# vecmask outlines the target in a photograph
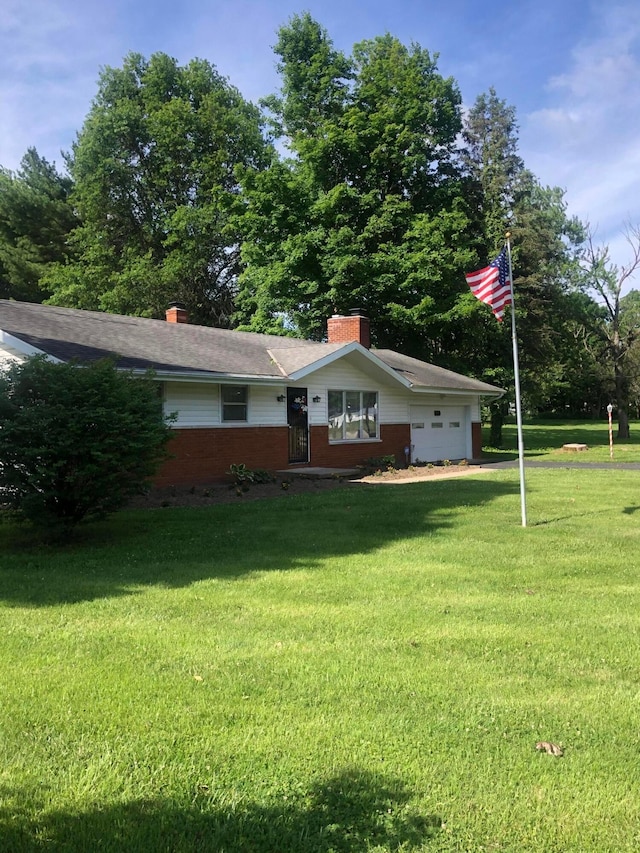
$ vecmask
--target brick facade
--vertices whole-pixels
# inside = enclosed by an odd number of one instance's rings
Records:
[[[288,467],[288,427],[248,427],[237,428],[218,428],[176,429],[168,447],[171,458],[163,464],[155,478],[156,485],[196,485],[228,480],[227,472],[232,464],[244,464],[251,469],[277,470]]]
[[[471,422],[472,440],[472,459],[478,459],[482,457],[482,427],[480,422]]]
[[[172,458],[163,464],[155,478],[156,486],[191,486],[229,480],[227,473],[231,464],[244,464],[251,469],[264,469],[270,471],[305,468],[300,465],[288,465],[288,430],[287,426],[271,427],[257,427],[184,429],[176,429],[168,448]],[[310,431],[310,465],[324,467],[351,467],[372,457],[395,455],[398,466],[404,462],[404,447],[410,443],[410,428],[408,424],[381,425],[381,442],[329,444],[327,426],[311,426]]]
[[[188,314],[185,306],[181,303],[172,303],[166,311],[165,316],[166,321],[172,323],[188,323]]]
[[[348,343],[356,341],[366,348],[370,348],[370,319],[359,313],[354,313],[348,316],[336,315],[329,318],[327,322],[327,337],[328,343]]]
[[[311,427],[310,441],[312,460],[311,464],[324,467],[350,467],[363,462],[369,458],[394,455],[398,466],[405,464],[404,447],[410,444],[410,424],[382,424],[380,428],[381,442],[371,443],[347,442],[339,444],[329,444],[327,426],[317,426]]]

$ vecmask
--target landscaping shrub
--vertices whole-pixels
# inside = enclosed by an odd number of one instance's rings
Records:
[[[71,528],[84,519],[103,516],[123,505],[129,497],[141,490],[166,454],[166,445],[171,433],[164,418],[157,385],[150,376],[138,377],[117,370],[113,360],[105,359],[87,366],[70,363],[51,363],[41,355],[12,366],[0,376],[0,487],[3,502],[18,511],[23,517],[40,526]]]

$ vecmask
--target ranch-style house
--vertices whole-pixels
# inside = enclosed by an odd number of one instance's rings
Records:
[[[152,368],[161,387],[165,413],[176,413],[170,458],[157,473],[156,485],[194,485],[224,480],[231,464],[245,464],[248,468],[275,471],[314,467],[331,468],[353,467],[372,457],[395,456],[396,464],[479,458],[481,451],[480,403],[503,394],[499,388],[396,352],[370,348],[370,320],[359,311],[328,318],[326,343],[192,325],[183,306],[175,302],[167,311],[165,321],[6,300],[0,300],[0,364],[40,353],[55,361],[77,360],[81,364],[114,354],[120,368],[142,373]]]

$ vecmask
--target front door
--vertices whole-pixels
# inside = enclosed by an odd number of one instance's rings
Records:
[[[308,417],[307,394],[307,388],[287,388],[287,418],[289,430],[289,463],[306,463],[309,459]]]

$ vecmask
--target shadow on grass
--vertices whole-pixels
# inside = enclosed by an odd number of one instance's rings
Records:
[[[632,506],[628,506],[623,509],[623,513],[627,515],[632,515],[636,512],[640,511],[640,505],[634,505]]]
[[[288,497],[242,505],[227,504],[204,508],[124,511],[99,525],[87,526],[74,543],[58,549],[24,541],[25,530],[11,536],[11,528],[0,529],[0,600],[9,603],[39,607],[135,593],[141,587],[160,584],[169,588],[186,586],[203,579],[235,579],[253,572],[318,567],[324,559],[370,553],[393,541],[431,535],[452,529],[461,514],[518,490],[517,482],[493,479],[470,477],[446,481],[388,486],[353,485],[318,495]]]
[[[438,815],[415,815],[407,805],[413,796],[399,780],[352,769],[320,784],[294,804],[284,800],[273,806],[243,802],[223,807],[216,802],[216,794],[203,786],[184,804],[162,798],[99,806],[90,811],[44,812],[36,818],[29,817],[20,807],[0,809],[0,848],[15,853],[48,850],[58,853],[94,850],[120,852],[125,851],[187,853],[311,853],[363,853],[375,847],[390,851],[415,849],[440,833],[443,821]]]

